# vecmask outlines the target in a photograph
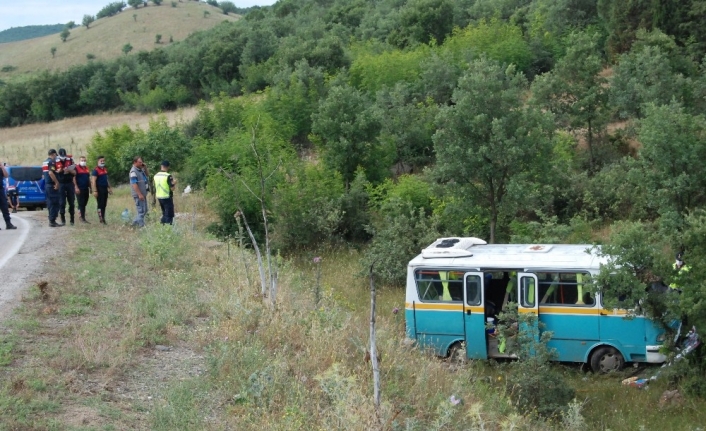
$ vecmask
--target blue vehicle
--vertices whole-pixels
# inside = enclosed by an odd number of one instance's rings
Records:
[[[604,307],[600,293],[592,293],[585,285],[592,275],[598,274],[603,258],[590,251],[592,245],[490,245],[477,238],[441,238],[426,248],[408,264],[405,313],[407,337],[443,356],[459,353],[470,359],[510,358],[515,356],[505,351],[503,341],[488,329],[497,319],[497,315],[507,303],[517,304],[518,312],[536,315],[540,331],[551,331],[552,335],[547,347],[554,348],[558,361],[586,363],[596,372],[604,373],[621,369],[626,362],[661,363],[667,359],[660,351],[666,332],[647,317],[624,310]]]
[[[15,187],[19,195],[19,205],[30,210],[33,210],[46,208],[46,200],[45,193],[41,185],[43,177],[42,166],[5,166],[10,178],[4,178],[6,191],[11,187]]]

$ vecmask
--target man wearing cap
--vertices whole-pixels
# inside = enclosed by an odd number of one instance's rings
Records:
[[[8,208],[8,202],[6,197],[5,184],[5,178],[9,178],[8,173],[4,165],[0,165],[0,210],[6,223],[6,229],[10,230],[17,229],[11,222],[11,217]]]
[[[48,152],[48,158],[43,163],[42,167],[43,173],[43,177],[45,184],[45,194],[47,198],[47,206],[49,222],[50,227],[64,226],[56,223],[56,221],[59,211],[59,182],[56,173],[56,163],[58,156],[55,149],[50,149]]]
[[[168,172],[170,164],[166,159],[161,164],[161,171],[154,176],[154,181],[156,192],[156,197],[159,202],[162,213],[161,224],[172,224],[174,217],[173,191],[176,183],[176,181]]]

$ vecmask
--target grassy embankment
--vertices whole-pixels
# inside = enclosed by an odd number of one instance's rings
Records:
[[[0,45],[0,68],[10,67],[7,72],[0,72],[0,79],[7,81],[41,70],[64,70],[74,65],[86,62],[88,53],[94,55],[96,60],[108,60],[124,55],[122,49],[125,44],[131,44],[134,52],[149,51],[169,44],[170,36],[174,42],[181,41],[194,32],[211,28],[225,21],[236,21],[240,16],[222,14],[219,9],[202,2],[177,2],[177,7],[171,7],[171,2],[165,2],[160,6],[156,7],[152,5],[138,9],[126,8],[121,14],[96,20],[88,29],[80,26],[70,30],[71,34],[66,42],[62,42],[58,34]],[[95,14],[108,2],[96,4]],[[162,35],[161,43],[155,43],[157,33]],[[52,56],[51,47],[56,47],[56,54]]]
[[[368,336],[369,295],[365,278],[359,276],[358,253],[348,250],[321,251],[321,303],[314,303],[317,269],[311,252],[281,263],[279,303],[274,311],[260,298],[254,258],[232,245],[217,245],[201,231],[211,220],[205,200],[197,195],[177,199],[180,216],[174,229],[155,224],[156,211],[148,227],[140,231],[124,226],[118,213],[133,206],[124,187],[109,201],[109,226],[77,226],[62,250],[63,261],[51,260],[47,269],[47,288],[32,287],[17,315],[0,336],[0,429],[194,429],[283,430],[316,429],[578,429],[579,419],[570,425],[539,423],[517,413],[506,399],[507,364],[495,365],[477,362],[462,366],[445,362],[404,345],[404,317],[391,311],[403,305],[403,290],[383,287],[379,296],[378,344],[382,353],[382,427],[377,426],[372,402],[371,366],[364,359]],[[675,429],[692,430],[706,419],[702,402],[688,401],[658,409],[658,400],[667,382],[655,382],[649,391],[620,386],[619,382],[625,375],[599,377],[583,373],[575,367],[560,366],[568,382],[577,387],[588,429]],[[455,406],[448,400],[452,394],[464,402]]]
[[[71,118],[49,123],[32,124],[11,128],[0,128],[0,162],[6,162],[13,165],[34,165],[41,164],[47,156],[47,150],[51,148],[58,149],[63,147],[76,158],[86,154],[86,149],[95,134],[108,128],[126,124],[133,128],[140,127],[147,130],[150,119],[154,118],[155,114],[117,113],[115,114],[102,114]],[[165,116],[171,124],[190,121],[197,115],[197,106],[186,109],[159,114]],[[90,166],[96,161],[89,161]]]

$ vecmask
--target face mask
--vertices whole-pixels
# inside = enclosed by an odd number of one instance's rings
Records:
[[[81,161],[79,162],[80,166],[84,167],[86,166],[86,162],[85,161]]]
[[[99,163],[98,166],[100,167],[104,167],[105,165],[105,163]]]

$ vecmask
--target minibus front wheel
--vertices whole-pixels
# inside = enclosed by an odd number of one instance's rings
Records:
[[[590,362],[591,368],[594,373],[607,373],[619,371],[623,368],[624,362],[624,358],[617,349],[609,346],[604,346],[596,349],[591,356]]]

